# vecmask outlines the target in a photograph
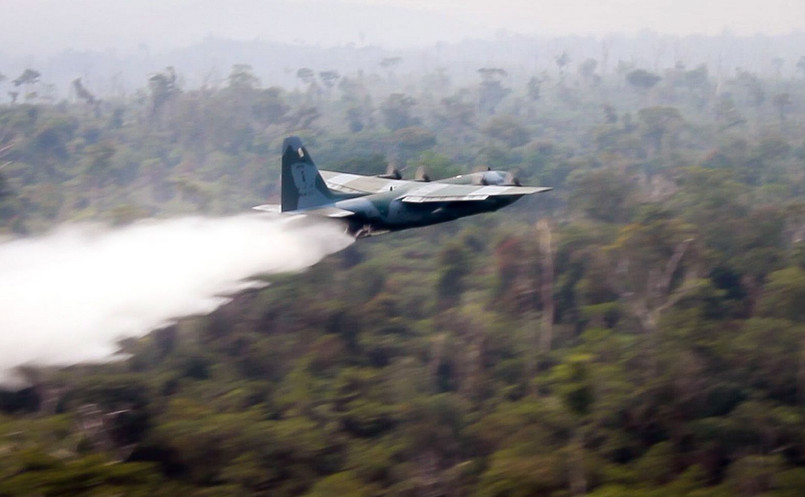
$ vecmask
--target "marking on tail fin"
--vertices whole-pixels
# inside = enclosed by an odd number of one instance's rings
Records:
[[[299,138],[292,136],[285,139],[283,143],[282,161],[281,198],[282,212],[305,210],[331,204],[334,202],[334,197],[327,187],[310,155],[305,150]]]
[[[292,172],[295,184],[297,187],[300,196],[304,196],[313,194],[316,186],[315,183],[315,176],[307,174],[309,165],[305,163],[297,163],[292,166]]]

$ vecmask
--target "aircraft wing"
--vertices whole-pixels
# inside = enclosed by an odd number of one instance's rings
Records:
[[[344,193],[356,193],[369,194],[378,193],[395,189],[403,185],[413,184],[420,184],[417,182],[402,180],[397,180],[382,178],[374,176],[365,176],[356,174],[319,170],[321,175],[329,189]]]
[[[482,201],[494,196],[522,196],[551,190],[550,187],[495,186],[449,184],[433,182],[409,191],[401,197],[402,202],[412,203],[445,202]]]

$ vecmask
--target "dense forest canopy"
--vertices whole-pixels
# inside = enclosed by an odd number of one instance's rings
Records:
[[[434,179],[488,167],[513,171],[523,184],[553,186],[553,192],[524,200],[505,210],[448,224],[361,241],[303,273],[274,278],[270,287],[245,293],[209,316],[187,318],[140,339],[121,340],[124,361],[59,369],[24,368],[31,387],[0,392],[0,495],[229,495],[662,496],[801,495],[805,485],[805,203],[805,55],[783,60],[769,52],[762,64],[781,68],[776,74],[749,67],[716,67],[704,59],[651,64],[600,53],[581,56],[569,45],[532,64],[487,63],[454,72],[449,63],[411,69],[409,55],[378,53],[360,70],[319,55],[321,63],[294,66],[285,81],[266,78],[256,63],[235,62],[217,84],[189,84],[178,62],[141,76],[136,91],[104,92],[74,73],[68,87],[55,89],[46,69],[34,65],[0,78],[8,102],[0,105],[0,233],[32,237],[66,221],[97,220],[120,226],[148,217],[233,214],[279,197],[279,144],[286,135],[299,134],[322,168],[381,175],[390,163],[409,177],[422,165]]]

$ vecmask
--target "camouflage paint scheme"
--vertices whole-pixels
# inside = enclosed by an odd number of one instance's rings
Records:
[[[298,137],[287,137],[283,143],[281,192],[282,200],[280,212],[341,218],[347,225],[348,232],[358,238],[399,230],[436,224],[475,214],[497,210],[514,202],[523,196],[550,190],[546,187],[522,187],[507,173],[499,171],[484,171],[431,182],[403,180],[380,176],[376,177],[318,170]],[[258,210],[277,210],[271,206],[257,206]]]

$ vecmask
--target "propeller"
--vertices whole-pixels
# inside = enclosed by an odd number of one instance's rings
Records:
[[[416,171],[415,176],[415,181],[424,182],[430,182],[431,178],[427,173],[424,167],[425,166],[419,166]]]
[[[472,180],[472,184],[477,185],[483,185],[485,186],[490,184],[490,179],[486,176],[493,170],[488,166],[476,166],[470,176],[471,176]]]
[[[510,172],[506,172],[503,184],[506,186],[522,186],[520,181],[514,174]]]
[[[477,172],[472,174],[472,180],[473,184],[486,186],[490,185],[501,186],[521,186],[519,179],[514,176],[511,172],[507,172],[491,170],[487,170],[482,172]]]
[[[389,164],[385,174],[377,175],[378,178],[400,180],[402,177],[400,170],[395,167],[391,164]]]

